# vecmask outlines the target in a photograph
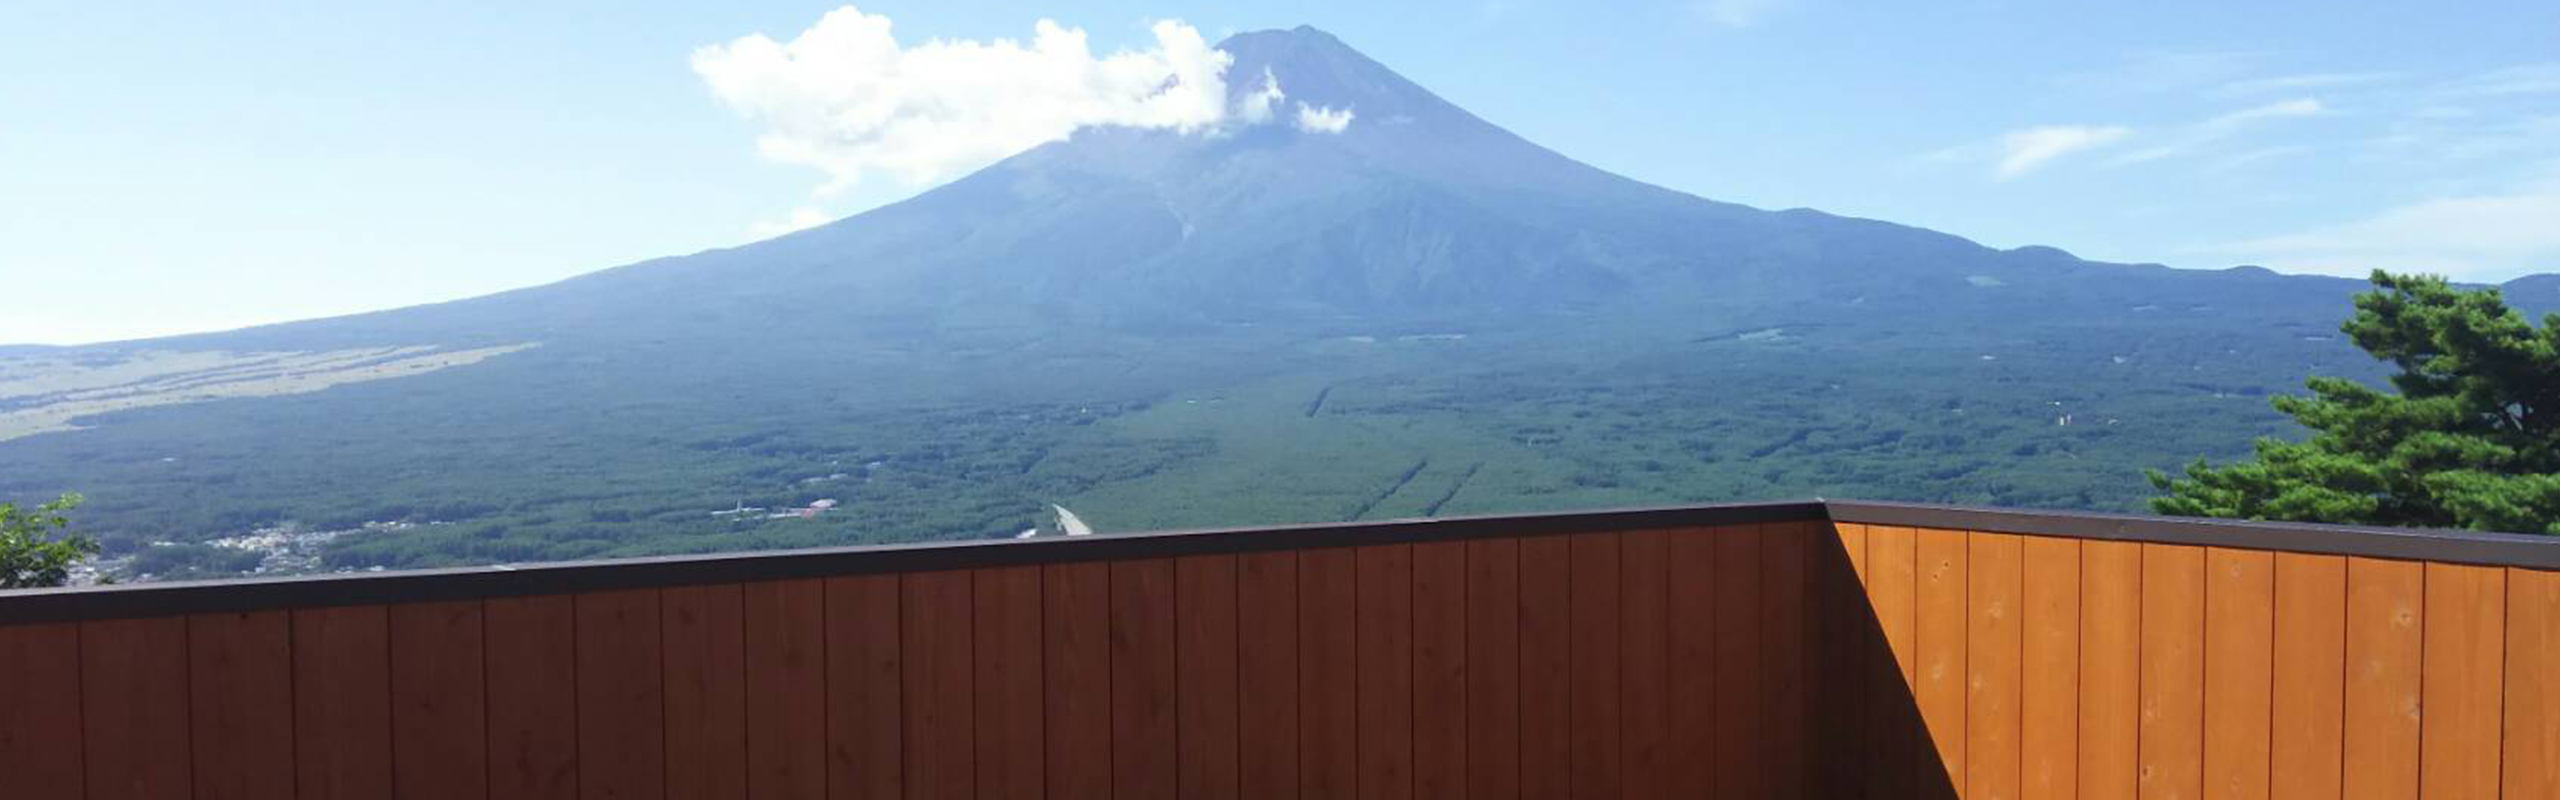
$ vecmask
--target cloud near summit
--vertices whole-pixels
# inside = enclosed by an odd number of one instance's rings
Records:
[[[1262,89],[1230,103],[1226,73],[1233,57],[1209,44],[1195,28],[1178,21],[1155,22],[1152,46],[1096,56],[1084,31],[1041,19],[1029,40],[931,40],[909,46],[894,38],[891,19],[845,5],[785,42],[758,33],[695,50],[690,64],[720,102],[762,127],[756,147],[767,160],[822,169],[830,179],[817,193],[828,197],[865,180],[886,176],[914,186],[947,178],[1090,126],[1123,126],[1213,135],[1237,126],[1285,120],[1274,108],[1281,98],[1276,79],[1259,75]],[[1338,132],[1352,120],[1349,111],[1300,106],[1294,120],[1304,131]]]

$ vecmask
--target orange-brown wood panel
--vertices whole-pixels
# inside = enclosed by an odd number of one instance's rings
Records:
[[[1237,562],[1234,555],[1185,556],[1176,561],[1177,675],[1177,727],[1180,737],[1177,770],[1177,792],[1183,798],[1233,798],[1239,794],[1239,743]]]
[[[976,570],[974,579],[975,738],[976,796],[989,800],[1044,797],[1046,781],[1044,766],[1042,568],[1036,565]]]
[[[2269,796],[2278,800],[2339,800],[2341,794],[2345,649],[2346,566],[2344,557],[2277,552],[2274,557],[2274,615],[2271,682]]]
[[[1799,521],[1762,525],[1761,664],[1761,713],[1765,778],[1762,784],[1771,797],[1804,797],[1809,748],[1806,741],[1808,705],[1805,683],[1807,526]]]
[[[745,667],[748,797],[803,800],[826,797],[828,785],[827,751],[829,702],[827,673],[829,644],[826,585],[820,578],[750,582],[742,586]]]
[[[285,610],[199,614],[188,618],[187,666],[195,798],[267,798],[291,796],[294,792],[293,682],[290,615]]]
[[[2203,547],[2144,544],[2140,636],[2140,690],[2141,714],[2138,783],[2142,800],[2194,800],[2202,795],[2203,707],[2206,572]]]
[[[1763,589],[1765,570],[1762,554],[1763,534],[1758,526],[1727,526],[1707,532],[1714,545],[1714,613],[1715,655],[1713,662],[1715,681],[1711,693],[1714,745],[1708,756],[1715,795],[1733,798],[1763,797],[1769,794],[1767,757],[1771,747],[1764,733],[1767,684],[1763,675],[1765,611]]]
[[[579,795],[574,611],[570,595],[491,598],[484,607],[486,646],[484,668],[488,704],[489,796],[496,799],[573,798]]]
[[[1668,771],[1677,754],[1670,748],[1669,679],[1668,545],[1670,534],[1661,530],[1625,533],[1621,538],[1621,665],[1623,798],[1656,798],[1668,796]]]
[[[580,795],[591,800],[653,799],[665,797],[665,731],[662,629],[659,591],[653,588],[581,594],[575,598],[577,745]]]
[[[2021,794],[2023,717],[2021,712],[2024,644],[2024,541],[2015,534],[1973,533],[1967,535],[1967,684],[1965,796],[1978,800],[2017,800]]]
[[[1572,599],[1571,536],[1536,536],[1519,540],[1519,629],[1520,725],[1519,794],[1528,798],[1571,797],[1572,774],[1571,697]]]
[[[2505,615],[2505,569],[2429,562],[2425,567],[2424,640],[2421,672],[2423,720],[2421,764],[2421,797],[2431,800],[2496,797],[2500,787]]]
[[[1923,771],[1921,791],[1932,790],[1941,782],[1960,796],[1965,787],[1967,691],[1967,647],[1968,535],[1960,530],[1921,529],[1916,533],[1917,583],[1915,602],[1915,634],[1916,660],[1913,692],[1934,754]]]
[[[1868,662],[1866,652],[1874,629],[1872,613],[1865,600],[1864,577],[1866,525],[1834,522],[1816,528],[1809,575],[1815,583],[1814,596],[1818,610],[1815,655],[1807,683],[1819,705],[1818,727],[1812,738],[1817,750],[1811,755],[1811,795],[1820,798],[1858,798],[1864,796],[1864,769],[1841,769],[1844,764],[1873,766],[1863,728]]]
[[[1299,552],[1299,644],[1301,797],[1357,797],[1358,773],[1358,677],[1355,587],[1358,576],[1354,549],[1326,548]]]
[[[1356,692],[1358,703],[1358,791],[1361,798],[1401,798],[1413,796],[1413,721],[1412,554],[1410,545],[1381,545],[1357,548],[1356,615],[1358,674]]]
[[[1279,800],[1299,797],[1298,575],[1296,551],[1244,553],[1238,563],[1238,621],[1239,771],[1242,797],[1252,800]]]
[[[1718,781],[1718,737],[1714,722],[1720,688],[1716,667],[1718,657],[1716,604],[1719,574],[1715,567],[1717,534],[1712,528],[1674,531],[1666,545],[1666,616],[1674,622],[1668,627],[1667,655],[1676,668],[1670,671],[1667,704],[1670,750],[1677,755],[1668,763],[1667,786],[1670,796],[1689,798],[1711,797]]]
[[[1468,795],[1477,800],[1519,800],[1520,713],[1519,542],[1511,539],[1490,539],[1467,542],[1466,625]]]
[[[1101,562],[1086,562],[1043,566],[1044,628],[1045,760],[1049,799],[1058,800],[1093,800],[1110,797],[1112,757],[1110,699],[1111,674],[1109,565]]]
[[[1922,729],[1916,695],[1918,554],[1916,530],[1907,527],[1869,526],[1867,533],[1867,598],[1876,626],[1874,645],[1885,652],[1871,654],[1866,729],[1875,766],[1867,773],[1869,798],[1901,797],[1920,794],[1919,786],[1945,787],[1944,771],[1930,777],[1925,771],[1937,769],[1934,750]]]
[[[2343,790],[2349,800],[2409,800],[2418,797],[2421,706],[2420,668],[2423,643],[2424,568],[2421,563],[2350,557],[2345,622],[2346,665],[2344,703]]]
[[[1175,708],[1177,685],[1174,568],[1170,558],[1111,562],[1110,567],[1110,619],[1113,797],[1134,800],[1177,797],[1176,757],[1179,744]]]
[[[664,782],[669,798],[746,797],[745,694],[742,591],[736,583],[706,586],[670,587],[661,591],[665,769]]]
[[[2081,542],[2081,615],[2078,792],[2080,800],[2132,800],[2137,796],[2140,693],[2139,672],[2142,571],[2141,545],[2132,542],[2089,540]]]
[[[2203,796],[2215,800],[2266,800],[2270,786],[2275,570],[2272,552],[2215,547],[2206,552],[2204,702]]]
[[[2022,540],[2020,720],[2019,746],[2021,775],[2018,796],[2022,800],[2071,800],[2077,796],[2081,607],[2081,541],[2074,539],[2030,535]]]
[[[424,800],[482,797],[488,793],[488,753],[482,604],[476,600],[391,605],[388,609],[394,794],[398,798]]]
[[[1583,533],[1569,536],[1571,566],[1570,677],[1573,795],[1579,797],[1617,797],[1621,787],[1620,604],[1619,533]]]
[[[80,624],[82,733],[86,796],[92,798],[150,798],[183,797],[190,793],[191,769],[187,664],[187,620],[182,617],[88,621]]]
[[[387,611],[382,605],[300,609],[292,612],[295,756],[297,797],[307,800],[389,797],[391,793],[390,649]]]
[[[81,723],[80,643],[76,623],[48,623],[0,626],[0,775],[5,775],[12,791],[29,798],[77,798],[82,796]]]
[[[2508,570],[2508,609],[2506,649],[2503,798],[2510,800],[2553,800],[2560,797],[2560,574],[2522,569]]]
[[[824,579],[826,775],[830,798],[902,798],[908,786],[903,626],[904,604],[901,575],[888,574]]]
[[[964,569],[903,574],[900,578],[900,656],[902,667],[901,713],[906,751],[905,796],[926,800],[968,798],[975,795],[975,718],[974,587],[972,574]]]
[[[1414,792],[1420,798],[1454,798],[1467,796],[1467,647],[1466,542],[1420,543],[1413,547],[1412,619],[1413,641]]]

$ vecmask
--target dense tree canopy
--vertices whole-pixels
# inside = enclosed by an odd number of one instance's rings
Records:
[[[0,589],[58,586],[67,581],[69,567],[99,551],[99,543],[79,534],[56,536],[69,523],[65,513],[83,501],[78,494],[68,494],[29,511],[22,511],[13,504],[0,503]]]
[[[2560,315],[2547,316],[2539,327],[2507,306],[2497,289],[2458,290],[2439,277],[2394,275],[2378,271],[2371,278],[2377,289],[2355,298],[2356,314],[2341,327],[2359,347],[2399,368],[2389,392],[2341,378],[2315,377],[2307,382],[2313,395],[2278,397],[2274,406],[2313,431],[2307,440],[2259,439],[2255,461],[2215,468],[2198,459],[2181,479],[2154,472],[2150,478],[2167,495],[2152,500],[2153,509],[2165,514],[2320,522],[2382,524],[2560,534],[2560,403]]]

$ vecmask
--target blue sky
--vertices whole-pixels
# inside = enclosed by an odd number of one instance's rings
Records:
[[[2560,5],[2545,1],[2460,3],[1851,3],[1840,0],[1683,0],[1608,4],[1475,0],[1449,3],[864,2],[861,14],[890,21],[897,41],[1029,39],[1042,18],[1087,33],[1094,55],[1160,47],[1152,22],[1181,20],[1211,42],[1236,31],[1313,24],[1492,122],[1600,167],[1686,192],[1770,208],[1803,206],[1936,228],[1999,246],[2051,244],[2094,258],[2213,268],[2243,263],[2354,275],[2376,265],[2491,280],[2560,269]],[[871,152],[863,164],[923,164],[915,170],[827,170],[759,148],[810,86],[752,109],[697,68],[702,49],[757,34],[788,43],[842,3],[157,3],[41,1],[0,10],[0,278],[10,290],[0,342],[80,342],[205,330],[475,296],[652,257],[740,243],[793,223],[849,214],[915,193],[984,156]]]

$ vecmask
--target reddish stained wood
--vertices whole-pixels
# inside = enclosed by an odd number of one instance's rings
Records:
[[[742,586],[745,667],[748,793],[752,798],[823,798],[826,794],[829,775],[827,754],[829,705],[827,591],[820,578],[751,582]]]
[[[77,623],[43,623],[0,626],[0,776],[5,776],[12,791],[36,798],[74,798],[82,796],[81,717],[80,643]]]
[[[1043,655],[1042,568],[1035,566],[977,569],[974,579],[975,729],[976,796],[991,800],[1045,796]]]
[[[1935,776],[1934,750],[1927,737],[1916,696],[1918,555],[1916,530],[1907,527],[1869,526],[1867,530],[1867,598],[1877,627],[1866,658],[1872,676],[1867,682],[1867,727],[1874,767],[1866,772],[1868,797],[1896,797],[1923,792],[1938,794],[1949,788],[1942,769]]]
[[[86,796],[93,798],[159,798],[188,796],[191,782],[187,621],[184,617],[93,621],[80,624],[82,732]]]
[[[492,798],[573,798],[579,794],[574,616],[571,598],[565,595],[495,598],[485,601],[486,673],[489,735],[489,793]]]
[[[2510,568],[2508,572],[2508,610],[2506,648],[2503,797],[2512,800],[2552,800],[2560,797],[2560,573]]]
[[[294,789],[293,681],[290,616],[286,611],[205,613],[189,617],[186,663],[194,760],[194,798],[264,798],[292,796]]]
[[[1966,745],[1967,607],[1968,568],[1967,535],[1961,531],[1921,529],[1917,533],[1917,585],[1915,605],[1915,636],[1916,654],[1914,696],[1925,725],[1926,737],[1935,745],[1934,756],[1922,771],[1923,791],[1938,793],[1942,786],[1961,796],[1967,759]]]
[[[1177,686],[1173,563],[1169,558],[1111,562],[1110,567],[1110,621],[1113,796],[1117,798],[1175,798],[1178,739],[1175,712]]]
[[[2342,785],[2348,800],[2411,800],[2418,797],[2421,699],[2420,673],[2423,637],[2424,569],[2418,562],[2349,558],[2346,621],[2345,729]]]
[[[1521,796],[1519,783],[1521,682],[1519,541],[1514,539],[1484,539],[1466,543],[1466,626],[1468,795],[1479,800],[1516,800]]]
[[[2274,614],[2274,560],[2271,552],[2216,547],[2208,550],[2206,558],[2204,685],[2205,722],[2203,760],[2204,796],[2220,800],[2265,800],[2270,789]]]
[[[1467,661],[1467,543],[1452,541],[1413,546],[1412,617],[1413,643],[1414,792],[1420,798],[1451,798],[1467,796],[1469,755],[1467,751],[1469,665]]]
[[[641,589],[582,594],[575,598],[577,745],[580,795],[591,800],[649,799],[665,797],[665,729],[662,631],[659,590]]]
[[[1711,696],[1714,743],[1709,755],[1715,794],[1732,799],[1769,796],[1768,752],[1764,670],[1764,592],[1765,566],[1762,559],[1762,532],[1758,526],[1728,526],[1709,531],[1714,548],[1714,683]]]
[[[826,774],[830,798],[900,798],[907,792],[906,711],[903,686],[902,593],[898,574],[827,578],[824,583]]]
[[[1677,797],[1694,798],[1711,796],[1718,779],[1719,754],[1714,715],[1722,689],[1715,668],[1720,655],[1716,633],[1716,601],[1720,576],[1715,565],[1716,543],[1720,535],[1716,529],[1688,529],[1671,533],[1665,546],[1666,576],[1667,657],[1672,665],[1667,688],[1668,746],[1675,754],[1665,775],[1668,794]]]
[[[395,604],[387,608],[390,640],[390,684],[394,796],[405,799],[436,800],[485,796],[488,790],[488,756],[482,603],[476,601]]]
[[[1294,550],[1241,554],[1238,566],[1238,689],[1240,726],[1238,766],[1241,796],[1255,800],[1276,800],[1299,797],[1298,556]]]
[[[1620,606],[1623,798],[1656,798],[1668,796],[1670,765],[1679,755],[1670,748],[1670,698],[1669,531],[1624,533],[1621,542]]]
[[[1808,525],[1798,522],[1762,525],[1761,649],[1762,719],[1764,785],[1772,797],[1800,797],[1806,795],[1806,771],[1810,748],[1806,740],[1809,709],[1805,679],[1807,638],[1806,575]]]
[[[2421,761],[2421,797],[2430,800],[2496,797],[2500,788],[2504,645],[2506,622],[2505,569],[2430,562],[2425,566],[2425,615],[2422,678],[2424,720]]]
[[[2081,613],[2081,542],[2057,537],[2029,536],[2023,538],[2020,734],[2021,783],[2018,796],[2024,800],[2071,800],[2078,795],[2079,694]]]
[[[1967,533],[1967,695],[1965,796],[1974,800],[2017,800],[2022,793],[2023,663],[2025,634],[2024,541],[2017,534]]]
[[[1358,572],[1354,551],[1345,547],[1300,551],[1299,556],[1299,644],[1301,792],[1306,797],[1355,797],[1358,783],[1357,635],[1354,598]]]
[[[1112,756],[1110,698],[1111,675],[1109,566],[1101,561],[1043,566],[1043,582],[1045,767],[1049,797],[1058,800],[1094,800],[1110,797]]]
[[[2340,556],[2276,553],[2271,712],[2270,796],[2279,800],[2339,800],[2341,795],[2345,650],[2346,560]]]
[[[2144,544],[2140,636],[2140,724],[2138,786],[2142,800],[2194,800],[2201,797],[2204,713],[2203,700],[2206,581],[2203,547]]]
[[[1411,545],[1382,545],[1356,549],[1356,640],[1358,717],[1358,796],[1389,799],[1413,796],[1413,567]]]
[[[1181,741],[1177,761],[1176,791],[1183,798],[1235,798],[1241,790],[1239,768],[1240,748],[1238,678],[1239,660],[1237,558],[1233,555],[1186,556],[1176,561],[1175,602],[1178,688],[1177,725]]]
[[[308,800],[390,797],[392,771],[389,620],[384,606],[352,606],[348,607],[299,609],[292,612],[295,759],[298,797]]]
[[[1519,730],[1520,734],[1519,791],[1522,798],[1565,798],[1571,795],[1573,746],[1571,728],[1573,713],[1571,697],[1572,600],[1571,539],[1565,536],[1536,536],[1519,540]]]
[[[1809,757],[1809,796],[1821,798],[1863,798],[1864,770],[1838,768],[1842,764],[1873,765],[1863,728],[1867,673],[1866,646],[1874,628],[1863,585],[1866,526],[1848,523],[1817,523],[1813,527],[1808,578],[1811,582],[1813,658],[1808,670],[1808,686],[1816,711],[1812,741],[1816,749]]]
[[[1570,678],[1573,794],[1579,797],[1615,797],[1621,792],[1621,723],[1619,534],[1583,533],[1570,536],[1571,580]]]
[[[900,576],[902,692],[901,704],[906,750],[906,797],[922,799],[973,797],[976,792],[973,624],[973,583],[970,571],[911,572]]]
[[[742,589],[738,584],[666,588],[661,591],[665,771],[664,782],[668,796],[679,798],[746,797],[745,681]]]

